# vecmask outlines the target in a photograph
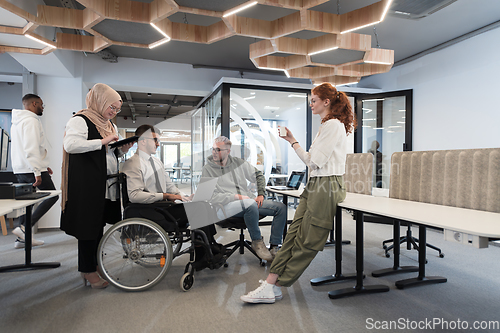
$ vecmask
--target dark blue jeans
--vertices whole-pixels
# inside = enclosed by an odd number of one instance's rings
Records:
[[[32,216],[31,220],[32,222],[32,226],[36,224],[43,215],[55,204],[58,199],[58,195],[45,200],[40,203],[36,209],[32,212]],[[41,190],[54,190],[56,189],[52,181],[50,174],[46,171],[41,173],[42,181],[40,185],[37,188]],[[15,175],[19,183],[33,183],[36,181],[35,177],[33,173],[24,173],[20,174]],[[19,218],[20,224],[26,227],[26,215],[24,215]]]

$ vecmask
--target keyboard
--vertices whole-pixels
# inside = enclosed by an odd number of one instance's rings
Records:
[[[50,192],[32,192],[34,193],[30,193],[15,197],[16,200],[33,200],[37,199],[50,195]]]

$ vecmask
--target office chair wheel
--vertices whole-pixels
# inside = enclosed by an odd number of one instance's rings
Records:
[[[264,267],[266,264],[265,262],[261,260],[260,262],[260,266]]]
[[[98,264],[109,283],[120,289],[128,291],[140,291],[145,290],[157,284],[167,273],[171,266],[173,258],[172,246],[168,234],[158,225],[148,220],[139,218],[130,218],[115,224],[105,233],[100,242],[98,250]]]
[[[180,286],[181,290],[185,292],[189,290],[190,290],[194,283],[194,276],[191,272],[187,272],[181,277],[180,282]]]
[[[386,252],[385,255],[387,258],[390,258],[390,253]]]
[[[439,256],[440,258],[444,258],[445,254],[444,256],[444,253],[440,253]]]

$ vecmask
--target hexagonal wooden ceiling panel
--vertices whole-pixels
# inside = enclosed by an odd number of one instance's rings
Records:
[[[330,1],[326,0],[203,0],[144,0],[140,1],[120,0],[76,0],[79,4],[76,9],[39,5],[36,16],[5,0],[0,0],[0,7],[28,21],[24,27],[12,27],[0,26],[0,33],[28,36],[45,46],[41,49],[18,47],[1,47],[0,51],[46,54],[57,48],[88,52],[98,52],[110,46],[121,46],[152,49],[173,40],[178,42],[210,44],[235,36],[252,37],[257,41],[249,46],[249,58],[257,68],[283,71],[289,77],[312,79],[313,83],[328,82],[337,85],[359,82],[360,77],[389,71],[394,63],[394,51],[371,48],[371,36],[353,33],[352,31],[383,21],[392,0],[382,0],[365,7],[342,14],[334,14],[313,10]],[[47,26],[80,30],[81,34],[58,33],[54,42],[34,33],[39,26]]]

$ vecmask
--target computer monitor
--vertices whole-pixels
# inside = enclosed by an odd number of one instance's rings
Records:
[[[0,141],[1,139],[0,146],[0,170],[7,170],[8,166],[8,161],[9,149],[10,139],[9,135],[6,130],[2,129],[0,129],[1,133],[0,134]]]

